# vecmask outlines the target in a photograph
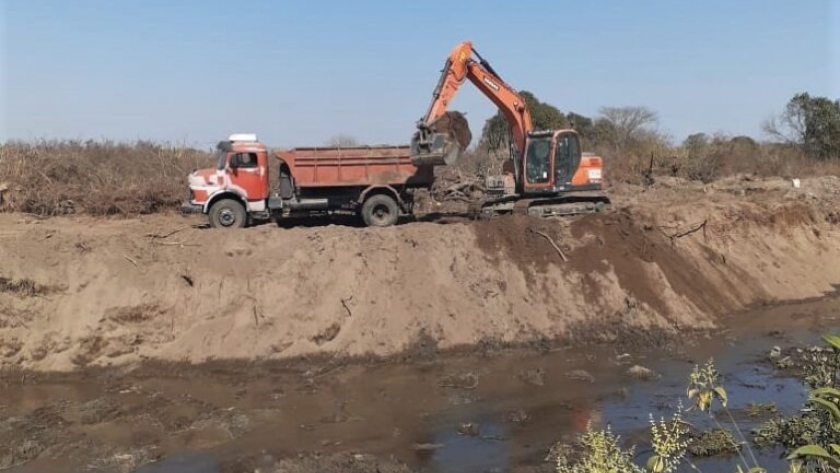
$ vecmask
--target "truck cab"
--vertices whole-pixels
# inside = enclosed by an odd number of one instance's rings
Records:
[[[197,170],[188,176],[190,195],[184,210],[200,213],[209,214],[211,225],[223,227],[240,227],[247,224],[249,213],[265,212],[269,193],[269,153],[265,145],[259,142],[255,134],[235,134],[217,145],[216,152],[215,167]],[[224,204],[215,206],[219,202]]]

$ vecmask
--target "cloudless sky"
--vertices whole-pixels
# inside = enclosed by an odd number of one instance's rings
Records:
[[[800,91],[840,98],[840,0],[791,0],[620,1],[400,0],[0,0],[0,140],[54,138],[134,140],[154,139],[208,147],[233,132],[255,132],[269,145],[321,145],[340,133],[370,144],[407,142],[427,106],[445,58],[456,43],[469,38],[507,82],[567,111],[593,116],[601,106],[645,105],[660,113],[660,127],[678,140],[698,131],[761,136],[760,122],[782,109],[789,98]],[[466,112],[476,137],[484,121],[495,112],[493,105],[466,83],[451,108]]]

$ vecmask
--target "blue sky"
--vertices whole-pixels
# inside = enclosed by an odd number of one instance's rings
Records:
[[[209,146],[233,131],[253,131],[271,145],[321,145],[340,133],[370,144],[408,142],[417,119],[425,112],[444,59],[455,43],[470,38],[507,82],[565,110],[593,116],[601,106],[645,105],[660,113],[660,127],[678,140],[698,131],[761,136],[760,124],[799,91],[840,98],[840,1],[816,0],[801,2],[774,0],[639,1],[421,0],[292,1],[274,0],[0,0],[0,139],[87,138],[123,140],[150,139]],[[495,109],[467,83],[451,108],[466,112],[475,135]]]

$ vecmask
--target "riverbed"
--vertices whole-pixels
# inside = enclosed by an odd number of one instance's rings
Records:
[[[650,415],[669,417],[681,400],[686,407],[685,388],[691,367],[713,357],[728,390],[730,406],[745,434],[764,419],[738,415],[751,403],[774,403],[781,413],[792,413],[801,407],[806,394],[799,380],[779,375],[765,360],[772,347],[814,343],[820,335],[839,326],[840,297],[833,295],[818,299],[750,309],[750,313],[733,316],[726,330],[694,334],[660,347],[629,351],[608,345],[530,349],[500,349],[436,355],[404,363],[386,362],[342,363],[320,359],[293,364],[233,363],[198,365],[158,364],[57,374],[8,371],[3,376],[0,416],[0,465],[10,471],[59,473],[88,471],[144,473],[266,471],[279,460],[301,462],[297,471],[307,471],[310,458],[347,458],[372,471],[394,468],[426,472],[552,471],[547,452],[557,441],[571,441],[590,424],[600,428],[610,426],[628,444],[636,444],[640,464],[650,453],[646,446]],[[784,467],[778,451],[758,452],[761,464],[777,471]],[[715,470],[724,465],[733,465],[737,458],[716,458],[696,461]],[[688,414],[687,419],[700,429],[713,425],[706,414]],[[641,378],[627,373],[635,365],[655,373]]]

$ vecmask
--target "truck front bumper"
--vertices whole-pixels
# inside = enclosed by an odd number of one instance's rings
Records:
[[[181,206],[181,214],[203,214],[203,205],[194,204],[188,201],[184,201]]]

